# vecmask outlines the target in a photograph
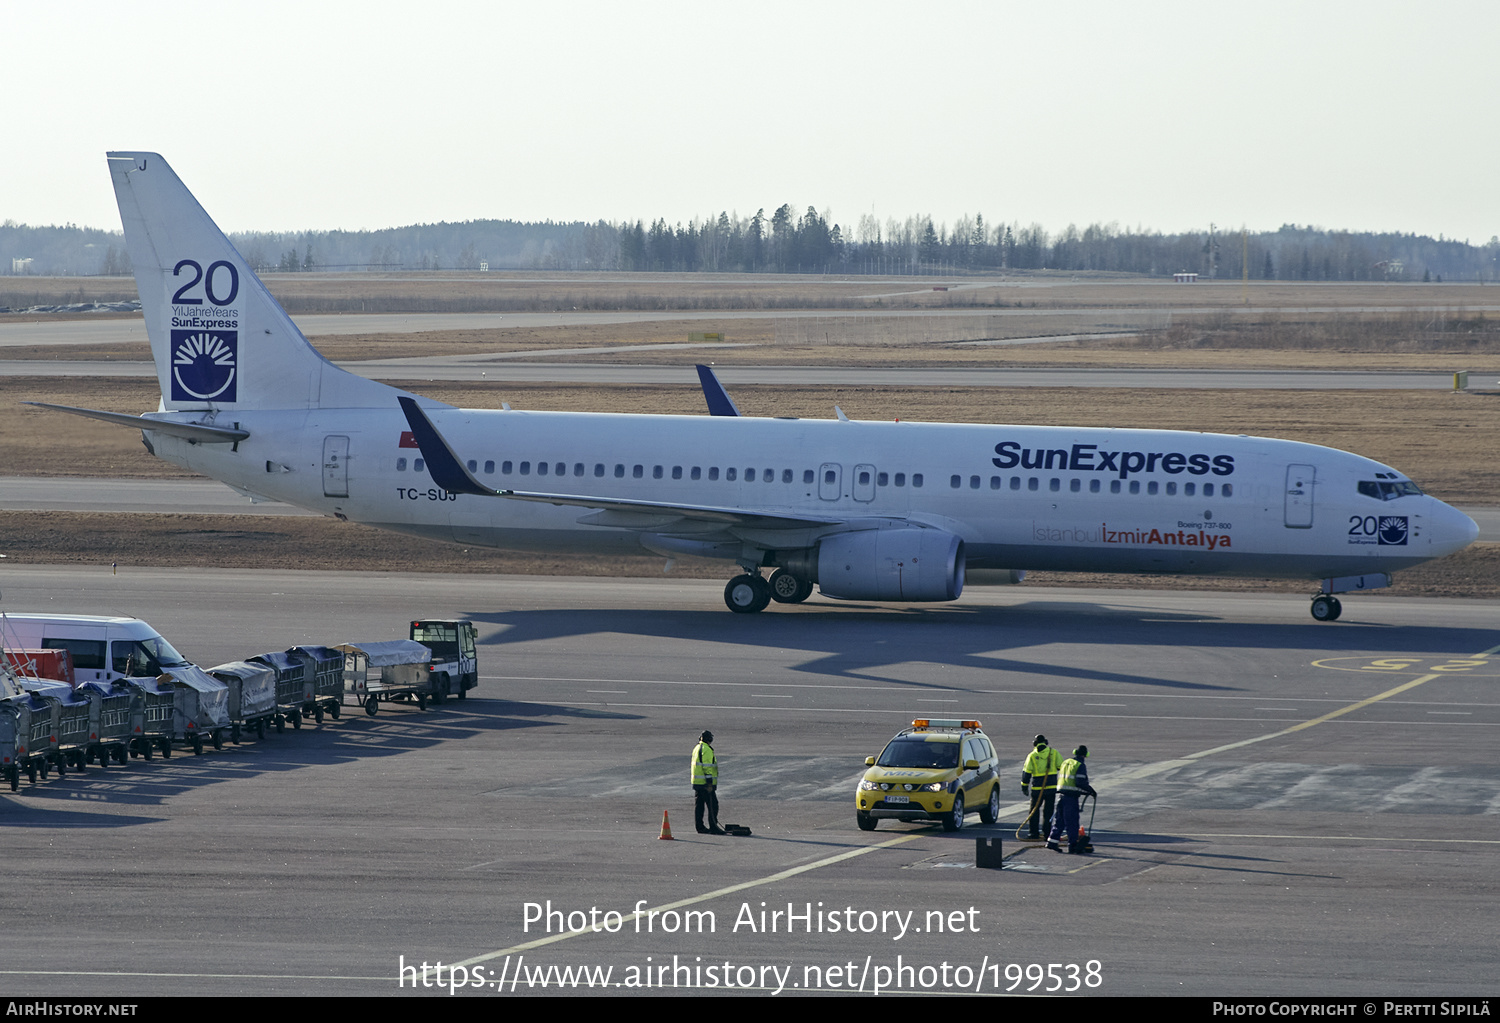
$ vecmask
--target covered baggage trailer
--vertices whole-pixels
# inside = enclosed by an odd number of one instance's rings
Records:
[[[431,650],[424,645],[410,640],[397,640],[362,643],[349,643],[333,648],[343,655],[344,692],[365,708],[367,715],[375,716],[380,702],[416,700],[418,707],[425,710],[430,690],[430,676]]]
[[[277,709],[276,696],[276,671],[265,664],[237,661],[227,663],[208,669],[208,674],[226,684],[228,693],[228,711],[231,724],[231,742],[238,743],[242,734],[253,732],[260,738],[264,738],[267,723],[274,723]]]
[[[211,742],[215,749],[222,749],[225,735],[231,725],[228,710],[228,686],[193,664],[165,669],[158,682],[175,687],[176,691],[173,707],[172,740],[201,756],[205,742]]]
[[[312,700],[312,682],[308,673],[308,662],[284,652],[268,652],[247,658],[250,663],[266,665],[275,673],[276,710],[274,720],[277,732],[282,732],[288,721],[296,729],[300,729],[303,707]]]
[[[50,750],[48,757],[60,776],[65,775],[69,766],[81,771],[85,770],[87,761],[92,758],[96,743],[91,728],[90,716],[91,704],[89,698],[77,696],[68,684],[54,681],[38,681],[22,678],[22,686],[35,700],[43,701],[50,710],[49,742]]]
[[[17,717],[17,711],[10,698],[0,699],[0,771],[13,792],[19,789],[20,764],[18,758],[18,737],[20,733]]]
[[[288,656],[302,660],[306,666],[307,676],[311,685],[311,696],[302,708],[303,716],[311,714],[317,723],[321,724],[325,710],[336,720],[339,716],[344,688],[343,674],[345,658],[341,651],[323,646],[297,646],[286,651]]]
[[[171,682],[164,683],[155,678],[127,678],[122,681],[137,692],[139,699],[132,704],[129,756],[151,760],[154,751],[160,751],[164,757],[171,757],[174,729],[174,711],[177,689]]]
[[[93,751],[101,768],[105,767],[111,758],[123,766],[127,761],[132,731],[133,709],[141,697],[139,691],[121,682],[87,681],[80,684],[75,691],[78,696],[88,699],[91,703],[90,724],[95,743]]]
[[[14,734],[15,748],[13,758],[18,770],[26,773],[30,782],[35,783],[39,774],[44,780],[49,774],[53,749],[53,706],[32,692],[22,691],[3,701],[15,719]]]

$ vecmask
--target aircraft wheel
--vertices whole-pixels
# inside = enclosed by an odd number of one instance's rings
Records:
[[[1321,595],[1312,600],[1310,609],[1313,618],[1318,621],[1324,622],[1337,620],[1341,613],[1341,604],[1335,596]]]
[[[725,588],[724,595],[726,604],[731,611],[738,613],[756,613],[762,611],[770,602],[772,593],[769,585],[760,575],[747,573],[731,579]]]
[[[999,788],[997,784],[992,789],[989,800],[986,806],[980,810],[980,819],[983,824],[994,824],[998,819],[1000,808]]]
[[[952,810],[942,818],[942,826],[944,831],[956,831],[962,829],[964,822],[965,810],[963,793],[959,792],[955,794]]]
[[[799,603],[804,601],[811,595],[813,584],[796,576],[784,569],[778,569],[769,580],[771,595],[774,600],[781,603]]]

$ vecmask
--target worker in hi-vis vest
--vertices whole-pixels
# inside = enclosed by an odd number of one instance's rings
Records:
[[[1050,849],[1061,851],[1059,840],[1066,833],[1068,844],[1067,853],[1085,854],[1093,851],[1091,840],[1079,834],[1080,817],[1079,800],[1082,795],[1096,796],[1096,792],[1089,782],[1085,760],[1089,752],[1087,746],[1081,745],[1074,750],[1072,757],[1061,764],[1059,795],[1055,821],[1047,844]]]
[[[1061,756],[1057,751],[1048,746],[1046,737],[1039,733],[1034,740],[1034,749],[1024,761],[1021,783],[1023,795],[1029,795],[1031,799],[1031,811],[1028,819],[1029,837],[1033,840],[1039,840],[1050,828],[1053,815]]]
[[[695,794],[695,820],[697,833],[722,835],[727,834],[718,823],[718,800],[716,794],[719,770],[712,744],[714,737],[711,731],[706,730],[701,733],[700,740],[694,748],[692,754],[691,771],[692,783]],[[705,826],[705,810],[707,814],[707,826]]]

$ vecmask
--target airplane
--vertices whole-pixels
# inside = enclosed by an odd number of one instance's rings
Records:
[[[1319,622],[1340,617],[1339,594],[1388,586],[1393,572],[1459,551],[1477,538],[1477,524],[1394,469],[1362,456],[1308,443],[1246,436],[1141,429],[923,423],[743,417],[709,370],[700,372],[710,416],[576,413],[458,408],[348,373],[317,353],[161,155],[112,151],[108,159],[160,384],[159,409],[137,416],[49,404],[45,406],[140,429],[149,452],[247,494],[390,530],[458,543],[528,551],[709,556],[739,566],[723,592],[729,610],[744,614],[821,595],[854,601],[939,602],[959,600],[967,578],[1017,582],[1029,570],[1297,578],[1321,581],[1310,611]]]

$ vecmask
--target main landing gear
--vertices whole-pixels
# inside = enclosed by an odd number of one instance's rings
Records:
[[[1340,616],[1342,611],[1341,603],[1336,596],[1321,594],[1312,599],[1310,609],[1312,617],[1319,622],[1329,622],[1337,620]]]
[[[773,599],[780,603],[801,603],[812,594],[813,584],[783,569],[778,569],[767,582],[758,572],[747,572],[730,580],[725,589],[725,602],[729,609],[737,613],[756,613],[765,609]]]

